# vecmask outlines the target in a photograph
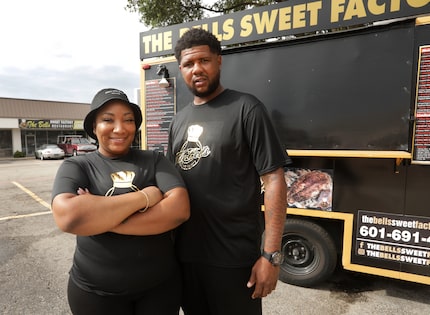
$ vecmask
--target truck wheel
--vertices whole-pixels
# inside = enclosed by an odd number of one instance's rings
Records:
[[[308,221],[296,219],[287,219],[284,228],[282,239],[282,251],[284,255],[284,261],[280,268],[280,274],[279,279],[286,283],[306,287],[311,287],[327,279],[333,272],[337,263],[337,253],[335,244],[330,235],[323,228],[316,224]]]

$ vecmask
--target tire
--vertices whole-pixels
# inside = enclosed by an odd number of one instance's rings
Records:
[[[279,279],[286,283],[304,287],[312,287],[324,281],[330,277],[334,271],[337,263],[337,253],[335,244],[328,232],[318,225],[308,221],[296,219],[287,219],[284,228],[282,239],[282,252],[284,255],[284,261],[280,268],[280,274]]]
[[[43,154],[40,155],[40,160],[44,160]]]

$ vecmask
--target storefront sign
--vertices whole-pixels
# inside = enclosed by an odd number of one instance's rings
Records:
[[[359,211],[357,225],[355,255],[379,260],[392,261],[421,266],[430,266],[430,218],[389,214],[363,211]]]
[[[19,125],[21,129],[56,129],[79,130],[83,130],[83,120],[41,120],[23,119],[19,119]]]

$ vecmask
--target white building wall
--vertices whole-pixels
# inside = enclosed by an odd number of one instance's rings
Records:
[[[19,151],[23,151],[21,140],[21,131],[19,128],[15,128],[13,129],[12,130],[12,144],[13,152]]]
[[[19,128],[18,121],[18,119],[12,118],[0,118],[0,129],[10,129]]]
[[[12,131],[12,147],[13,153],[17,151],[22,151],[21,135],[21,131],[19,127],[19,123],[18,119],[14,118],[0,118],[0,128],[3,129],[11,129]]]

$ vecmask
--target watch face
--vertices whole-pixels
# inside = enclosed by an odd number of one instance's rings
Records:
[[[277,266],[282,264],[283,262],[283,256],[280,252],[276,252],[272,254],[272,263]]]

